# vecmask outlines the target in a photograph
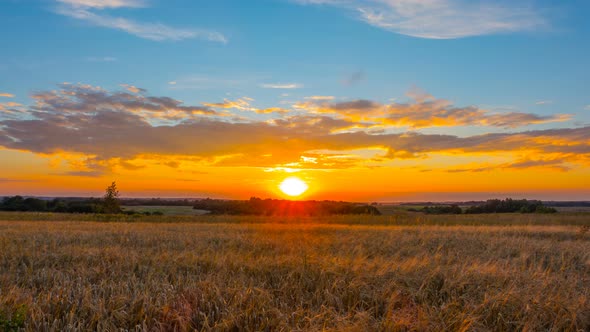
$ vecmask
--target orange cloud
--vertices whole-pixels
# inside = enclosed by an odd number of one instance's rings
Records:
[[[294,104],[295,108],[319,114],[331,114],[352,121],[363,121],[380,126],[408,127],[415,129],[431,127],[466,126],[470,125],[509,128],[515,128],[535,124],[569,121],[572,115],[564,114],[542,116],[530,113],[513,112],[505,113],[493,113],[475,106],[455,107],[450,101],[443,99],[436,99],[428,94],[412,91],[407,95],[413,100],[408,103],[398,103],[384,104],[364,99],[342,102],[334,102],[318,99],[314,99]]]
[[[225,99],[223,102],[217,103],[203,103],[203,105],[211,108],[218,109],[231,109],[243,111],[247,111],[254,112],[260,114],[269,114],[273,113],[284,114],[288,113],[288,110],[278,107],[274,107],[262,109],[257,108],[252,106],[251,103],[253,99],[247,97],[243,97],[232,101],[232,100]]]
[[[371,122],[360,122],[355,117],[386,119],[396,114],[415,124],[438,119],[453,123],[478,124],[484,120],[493,123],[503,123],[515,115],[509,113],[500,119],[476,108],[454,108],[447,101],[434,99],[429,96],[416,96],[413,104],[382,105],[375,102],[363,100],[339,103],[318,104],[315,113],[285,115],[265,121],[251,119],[246,121],[220,117],[215,108],[250,110],[250,98],[216,104],[206,103],[202,106],[190,106],[169,97],[154,97],[146,93],[110,92],[94,86],[64,84],[59,91],[40,92],[33,95],[34,104],[24,108],[25,116],[0,120],[0,147],[46,154],[58,153],[62,151],[90,156],[80,161],[80,166],[72,167],[74,172],[96,172],[89,175],[120,168],[131,170],[142,168],[142,164],[130,161],[138,156],[192,156],[211,166],[240,166],[336,169],[351,167],[371,167],[394,160],[424,159],[435,153],[490,155],[519,152],[529,155],[568,155],[568,160],[561,163],[556,159],[551,161],[539,157],[512,161],[511,168],[544,166],[562,170],[573,164],[587,165],[590,153],[590,127],[550,129],[518,132],[492,133],[462,137],[454,135],[432,134],[370,130]],[[534,120],[517,116],[515,122],[528,123]],[[154,121],[163,118],[177,120],[164,123]],[[363,151],[381,151],[368,155]]]

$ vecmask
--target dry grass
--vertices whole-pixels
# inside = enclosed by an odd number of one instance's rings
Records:
[[[385,217],[356,220],[370,225],[354,225],[354,219],[288,219],[254,218],[250,224],[247,218],[227,217],[192,219],[204,222],[156,223],[150,218],[130,222],[58,221],[0,221],[0,328],[42,331],[83,330],[243,330],[424,331],[510,331],[517,330],[588,331],[590,325],[590,234],[580,232],[581,226],[590,223],[588,216],[533,216],[536,220],[518,220],[514,214],[512,226],[478,226],[473,219],[419,219],[414,215],[395,220]],[[498,224],[501,217],[487,215],[487,224]],[[462,221],[472,226],[454,225]]]

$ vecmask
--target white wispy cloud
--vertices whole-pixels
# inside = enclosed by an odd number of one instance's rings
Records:
[[[66,4],[70,6],[76,7],[91,8],[97,8],[99,9],[106,8],[135,7],[145,7],[145,1],[139,0],[56,0],[60,3]]]
[[[540,100],[542,101],[538,101],[534,104],[539,105],[544,105],[551,104],[554,102],[550,100]]]
[[[142,1],[128,0],[109,0],[105,1],[93,0],[58,0],[62,5],[57,8],[56,13],[87,22],[93,25],[123,31],[141,38],[157,41],[171,40],[176,41],[187,39],[200,39],[214,42],[227,43],[227,39],[222,33],[208,29],[180,28],[173,27],[160,23],[144,23],[121,17],[115,17],[99,14],[92,10],[98,10],[108,8],[137,7],[144,5]]]
[[[524,4],[520,1],[494,0],[471,1],[463,0],[292,0],[297,3],[309,5],[329,5],[344,8],[357,13],[360,19],[371,25],[393,32],[414,37],[436,39],[450,39],[482,35],[532,30],[549,25],[547,21],[533,6]]]
[[[92,62],[114,62],[118,61],[118,59],[114,57],[109,56],[105,56],[103,57],[87,57],[86,60]]]
[[[323,96],[318,95],[314,96],[310,96],[303,98],[307,100],[325,101],[330,101],[335,99],[335,97],[333,96]]]
[[[590,111],[590,104],[588,105],[586,105],[584,109]]]
[[[268,83],[264,84],[260,84],[260,87],[270,89],[296,89],[303,88],[303,84],[293,83]]]

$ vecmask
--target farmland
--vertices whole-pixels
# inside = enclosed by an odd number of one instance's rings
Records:
[[[262,330],[404,331],[531,330],[577,331],[590,329],[590,237],[590,215],[583,213],[560,213],[553,215],[525,215],[519,214],[436,216],[400,212],[396,215],[376,216],[339,216],[308,218],[202,216],[109,216],[30,213],[0,213],[0,329],[51,330]]]

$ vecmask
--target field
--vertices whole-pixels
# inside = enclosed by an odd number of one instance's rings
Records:
[[[22,213],[0,213],[0,328],[37,331],[88,330],[202,330],[397,331],[540,331],[589,331],[590,321],[590,213],[561,213],[553,215],[526,215],[428,216],[408,213],[395,216],[363,217],[293,218],[205,216],[108,216]]]

